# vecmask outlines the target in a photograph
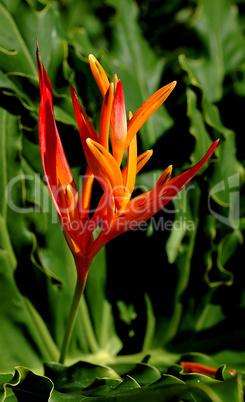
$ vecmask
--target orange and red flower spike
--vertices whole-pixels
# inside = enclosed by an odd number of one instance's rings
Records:
[[[127,136],[127,122],[123,90],[121,81],[119,80],[117,83],[117,87],[115,92],[115,96],[113,104],[111,119],[111,139],[112,145],[113,155],[119,166],[122,160],[125,149],[124,147]]]
[[[71,173],[57,129],[53,112],[52,87],[42,63],[37,48],[37,59],[41,99],[39,117],[39,133],[41,157],[46,180],[54,203],[58,212],[60,221],[68,244],[74,256],[79,275],[86,280],[87,270],[94,256],[108,241],[149,219],[165,205],[194,177],[211,155],[219,141],[214,142],[202,160],[185,172],[170,180],[172,166],[168,167],[157,182],[153,189],[135,198],[131,198],[134,188],[136,175],[153,154],[151,150],[137,156],[137,143],[136,134],[144,123],[165,100],[175,87],[175,81],[160,89],[147,100],[136,112],[133,117],[130,112],[128,126],[126,120],[126,114],[122,84],[114,75],[115,97],[113,93],[113,85],[109,81],[100,63],[90,54],[89,61],[92,72],[102,94],[103,103],[98,137],[73,88],[70,88],[72,100],[84,151],[88,164],[81,197],[79,195]],[[93,217],[90,216],[90,204],[93,183],[95,178],[101,183],[103,194]],[[92,231],[101,221],[101,232],[94,241]],[[127,149],[127,166],[121,171],[120,166],[123,155]],[[111,125],[111,132],[112,154],[108,145],[109,125]],[[82,230],[73,230],[75,222]]]

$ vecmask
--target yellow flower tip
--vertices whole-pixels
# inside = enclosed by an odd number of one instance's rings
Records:
[[[93,65],[97,68],[98,72],[99,70],[98,66],[99,62],[98,61],[93,54],[89,54],[88,59],[91,69]]]
[[[161,88],[159,92],[160,92],[161,95],[160,96],[158,100],[159,103],[159,100],[162,104],[163,103],[173,90],[177,84],[177,81],[174,81]]]
[[[166,169],[165,171],[168,176],[170,177],[172,173],[173,167],[173,165],[169,165]]]
[[[115,90],[116,92],[117,85],[119,80],[117,74],[114,74],[114,78]]]
[[[172,165],[169,165],[162,174],[158,180],[155,186],[155,187],[158,191],[167,184],[171,176],[173,167]]]
[[[74,195],[74,193],[73,186],[72,188],[71,184],[67,184],[65,189],[68,202],[68,204],[69,206],[74,204],[74,202],[77,194],[76,191]]]
[[[89,53],[88,59],[92,73],[97,84],[100,90],[103,97],[104,97],[108,89],[109,85],[110,84],[106,74],[103,68],[94,55],[90,54]]]
[[[103,160],[101,160],[101,156],[103,155],[106,159],[105,152],[106,154],[106,149],[99,143],[95,141],[90,138],[88,138],[87,137],[86,142],[89,148],[92,152],[92,154],[96,157],[96,161],[101,161],[98,163],[102,163],[103,165]],[[92,159],[91,158],[88,162],[92,163]],[[110,152],[107,152],[107,156],[109,153]],[[95,162],[94,158],[93,161]]]
[[[177,84],[177,81],[176,80],[174,81],[170,84],[173,89],[174,89]]]
[[[139,155],[138,159],[137,160],[137,173],[143,168],[148,161],[152,155],[153,154],[153,150],[148,150],[143,153],[144,154]]]
[[[93,54],[89,54],[88,59],[90,67],[93,73],[93,71],[94,71],[98,73],[101,78],[102,78],[102,74],[101,73],[103,68],[102,67],[96,58]]]
[[[130,121],[132,119],[133,115],[134,114],[130,111],[129,110],[128,117],[128,121]]]
[[[91,138],[87,138],[86,141],[86,142],[89,147],[90,149],[92,145],[93,147],[93,140],[92,142]]]
[[[93,54],[89,54],[88,60],[89,62],[90,67],[92,71],[93,75],[98,74],[101,79],[102,77],[101,71],[102,67],[98,61]]]

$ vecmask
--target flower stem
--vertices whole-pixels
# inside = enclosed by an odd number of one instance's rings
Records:
[[[77,280],[75,291],[70,311],[68,319],[65,333],[62,346],[61,351],[59,362],[63,364],[68,350],[71,338],[72,333],[74,326],[81,298],[82,297],[86,282],[87,276],[87,272],[86,275],[82,276],[78,275]]]

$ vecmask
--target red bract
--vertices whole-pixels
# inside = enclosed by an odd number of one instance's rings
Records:
[[[201,161],[191,168],[178,176],[170,180],[172,166],[167,167],[152,190],[131,199],[135,184],[136,175],[143,167],[152,155],[152,151],[147,151],[137,156],[137,132],[144,123],[167,98],[176,85],[175,81],[158,90],[138,109],[134,115],[130,112],[127,120],[122,83],[115,75],[114,84],[110,83],[103,69],[94,56],[89,55],[89,61],[92,72],[101,92],[103,100],[98,136],[76,95],[74,88],[70,87],[75,114],[84,151],[88,164],[81,196],[79,194],[69,167],[54,119],[52,95],[52,87],[37,50],[37,58],[41,98],[39,116],[39,137],[42,163],[48,187],[55,206],[68,244],[73,254],[77,268],[78,276],[85,283],[88,270],[93,258],[106,243],[120,234],[136,227],[150,218],[171,200],[198,172],[209,158],[217,145],[218,141],[213,143]],[[100,183],[103,190],[103,194],[94,213],[91,215],[90,202],[94,178]],[[121,168],[122,157],[127,152],[127,163],[125,167]],[[100,234],[94,239],[93,232],[100,224]],[[110,130],[112,154],[109,147],[109,130]]]
[[[214,367],[210,367],[199,363],[193,362],[180,362],[180,364],[184,372],[191,373],[197,373],[206,375],[210,375],[215,376],[218,370],[218,368]],[[237,375],[236,374],[236,370],[232,369],[228,369],[228,372],[233,376]]]

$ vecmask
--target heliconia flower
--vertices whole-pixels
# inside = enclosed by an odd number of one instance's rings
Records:
[[[66,240],[73,254],[77,269],[78,276],[85,284],[88,270],[93,258],[108,241],[148,220],[172,199],[198,172],[210,157],[219,141],[213,143],[201,161],[183,173],[171,179],[172,165],[166,168],[152,190],[132,198],[137,173],[142,169],[152,155],[152,149],[137,156],[137,132],[151,115],[160,107],[170,94],[176,85],[174,81],[155,92],[133,115],[130,111],[127,119],[122,83],[115,74],[114,83],[110,83],[102,67],[93,55],[89,55],[89,63],[94,77],[102,94],[103,101],[98,135],[78,99],[74,87],[70,87],[71,96],[83,148],[88,165],[83,184],[82,195],[79,194],[64,152],[55,121],[53,112],[52,87],[37,50],[37,59],[41,98],[39,114],[39,135],[41,158],[45,176],[49,190],[60,220]],[[103,190],[103,194],[94,213],[91,213],[90,204],[93,184],[95,179],[99,182]],[[98,236],[94,239],[93,232],[99,225],[100,231]],[[122,162],[125,152],[127,157],[126,166],[122,168]]]

